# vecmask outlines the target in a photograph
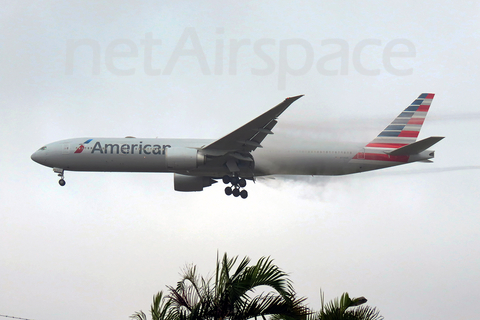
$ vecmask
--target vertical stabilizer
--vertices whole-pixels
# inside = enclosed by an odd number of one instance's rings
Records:
[[[434,96],[434,93],[423,93],[413,102],[399,115],[373,140],[369,143],[359,152],[352,158],[352,162],[375,163],[379,165],[394,165],[409,162],[411,153],[413,149],[417,149],[425,143],[416,146],[407,152],[392,152],[398,149],[416,142],[418,136]]]
[[[372,148],[381,148],[396,149],[415,142],[417,138],[431,104],[434,94],[432,93],[423,93],[413,102],[388,126],[373,140],[365,147]]]

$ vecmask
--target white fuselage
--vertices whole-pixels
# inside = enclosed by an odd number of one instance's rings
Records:
[[[46,166],[72,171],[142,172],[173,172],[192,175],[207,176],[218,178],[230,173],[226,166],[222,163],[216,163],[214,158],[207,157],[204,163],[187,168],[175,168],[168,165],[167,156],[170,148],[182,148],[199,150],[214,140],[188,139],[150,139],[128,138],[76,138],[54,142],[47,145],[33,154],[32,159]],[[279,174],[292,175],[340,175],[372,170],[406,163],[391,161],[363,161],[359,159],[351,159],[363,150],[360,144],[345,145],[317,143],[311,146],[300,145],[278,146],[270,146],[266,148],[259,148],[252,153],[254,164],[250,169],[245,169],[242,175],[247,178],[258,176]]]

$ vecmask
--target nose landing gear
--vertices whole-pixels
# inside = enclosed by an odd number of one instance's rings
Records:
[[[59,185],[63,187],[64,186],[66,185],[66,181],[64,179],[64,170],[60,168],[53,168],[53,171],[56,173],[58,173],[59,178],[60,176]]]
[[[225,189],[225,194],[229,196],[229,195],[233,195],[235,197],[239,197],[239,195],[242,199],[246,199],[248,196],[248,192],[244,189],[240,190],[240,188],[244,188],[246,185],[246,180],[242,178],[236,176],[232,177],[225,175],[222,179],[222,181],[226,184],[232,184],[231,186],[227,186]]]

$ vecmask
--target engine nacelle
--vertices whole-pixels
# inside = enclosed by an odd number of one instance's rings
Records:
[[[174,173],[174,187],[175,191],[202,191],[204,187],[208,187],[217,182],[209,177],[197,176],[191,176]]]
[[[166,156],[166,164],[169,169],[175,169],[184,170],[193,169],[205,163],[205,155],[200,154],[197,149],[188,148],[184,148],[174,147],[172,148],[167,148],[165,152]]]

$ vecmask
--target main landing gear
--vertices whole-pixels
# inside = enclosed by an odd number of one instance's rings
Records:
[[[59,185],[63,187],[64,185],[65,187],[66,181],[64,179],[64,170],[60,168],[53,168],[53,171],[56,173],[58,173],[59,178],[60,176]]]
[[[231,186],[227,186],[225,189],[225,194],[229,196],[230,195],[234,195],[232,196],[236,197],[240,196],[242,199],[246,199],[248,196],[248,192],[244,189],[241,190],[240,188],[244,188],[246,185],[246,180],[242,178],[236,176],[232,177],[225,175],[222,179],[225,184],[232,184]]]

